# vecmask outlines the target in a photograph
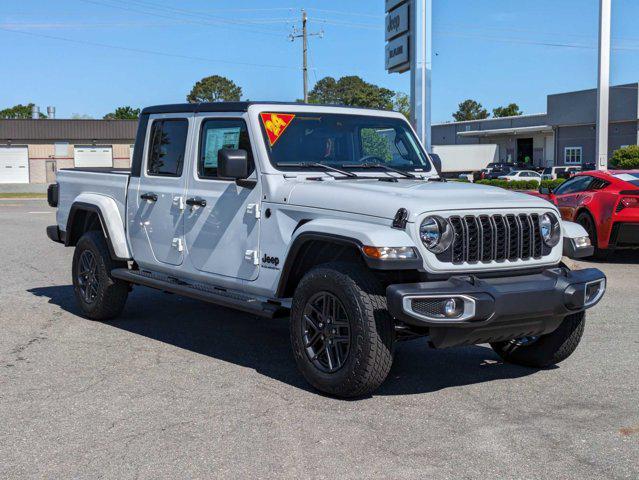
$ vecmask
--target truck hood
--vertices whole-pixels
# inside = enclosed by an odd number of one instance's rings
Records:
[[[410,214],[409,221],[415,221],[417,216],[425,212],[433,212],[445,210],[495,209],[556,208],[546,200],[534,196],[489,186],[458,182],[431,182],[420,180],[400,180],[394,183],[375,180],[329,180],[325,181],[305,180],[296,182],[289,194],[288,204],[334,210],[392,219],[399,208],[406,208]]]

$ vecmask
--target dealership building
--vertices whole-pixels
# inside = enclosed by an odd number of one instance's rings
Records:
[[[137,120],[49,119],[0,119],[0,184],[41,184],[54,182],[56,171],[63,168],[86,167],[129,167],[137,126]]]
[[[437,124],[432,125],[432,142],[433,146],[453,145],[492,144],[497,146],[494,161],[514,163],[528,163],[535,168],[558,165],[572,165],[595,164],[596,134],[595,128],[597,105],[597,89],[548,95],[546,113],[480,120]],[[609,156],[620,147],[638,144],[639,126],[639,108],[638,83],[610,87]]]
[[[596,89],[548,95],[546,113],[471,121],[436,124],[432,126],[432,143],[436,152],[445,146],[466,145],[461,158],[468,156],[470,145],[481,145],[475,153],[489,152],[491,158],[485,161],[521,162],[536,167],[559,165],[582,165],[595,163],[596,139],[595,129],[597,97]],[[49,119],[0,119],[0,184],[43,184],[53,182],[58,169],[81,167],[129,167],[137,126],[137,120]],[[610,87],[609,155],[622,146],[638,144],[639,126],[639,83]]]

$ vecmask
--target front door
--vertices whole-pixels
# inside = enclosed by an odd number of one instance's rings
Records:
[[[588,188],[593,178],[585,175],[576,177],[567,181],[558,187],[555,193],[556,197],[556,202],[563,219],[573,221],[575,218],[576,212],[581,204],[582,195]]]
[[[257,279],[259,268],[259,227],[261,187],[259,183],[252,188],[240,187],[232,180],[219,177],[217,169],[218,151],[223,148],[247,150],[250,163],[254,165],[252,149],[246,122],[243,118],[223,117],[209,118],[197,116],[196,127],[201,137],[197,143],[199,145],[187,194],[187,208],[185,212],[185,237],[190,261],[195,269],[201,272],[228,277],[249,280]]]
[[[184,218],[187,169],[184,160],[189,157],[188,135],[190,115],[183,115],[178,117],[168,117],[152,118],[147,135],[147,146],[138,184],[130,188],[128,205],[129,213],[129,238],[138,265],[152,269],[163,264],[181,265],[184,257]]]
[[[518,138],[517,141],[517,163],[527,165],[527,168],[532,167],[533,153],[533,138]]]

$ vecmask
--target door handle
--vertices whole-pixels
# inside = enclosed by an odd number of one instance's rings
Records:
[[[197,198],[188,198],[185,203],[189,206],[195,206],[206,207],[207,203],[205,199]]]
[[[156,202],[158,200],[158,196],[156,194],[152,193],[145,193],[141,195],[140,198],[144,200]]]

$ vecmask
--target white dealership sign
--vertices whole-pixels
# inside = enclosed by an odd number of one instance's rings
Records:
[[[410,70],[411,80],[411,121],[420,139],[428,151],[431,147],[430,95],[431,83],[432,45],[432,0],[385,0],[386,19],[385,24],[385,67],[389,73],[402,73]]]
[[[386,60],[386,69],[392,72],[402,72],[407,70],[410,68],[409,45],[409,34],[405,34],[392,40],[386,44],[385,54]]]

